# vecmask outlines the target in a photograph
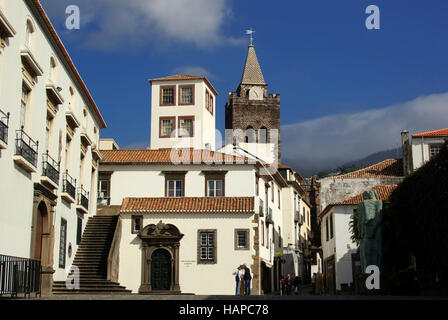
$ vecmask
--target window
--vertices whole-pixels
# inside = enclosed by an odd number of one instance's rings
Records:
[[[279,244],[280,249],[282,246],[282,239],[281,232],[281,228],[279,225],[278,230]]]
[[[143,216],[139,215],[140,216],[132,216],[131,231],[132,234],[137,234],[142,230],[143,220]]]
[[[281,206],[281,199],[279,198],[281,198],[280,194],[281,196],[280,189],[278,189],[278,207],[280,210]]]
[[[329,241],[329,232],[328,228],[329,230],[328,223],[328,217],[326,220],[325,231],[326,229],[326,241]]]
[[[269,226],[266,221],[266,246],[268,249],[270,245],[269,242]]]
[[[274,184],[272,181],[271,186],[271,202],[274,203],[274,193],[275,195],[274,190]]]
[[[98,204],[101,205],[110,205],[110,197],[111,177],[112,172],[101,172],[99,173],[98,182]]]
[[[67,228],[67,222],[65,219],[61,219],[60,236],[59,258],[59,268],[65,268],[66,256],[66,248]]]
[[[45,145],[45,149],[47,152],[50,148],[51,131],[52,127],[53,119],[49,114],[47,114],[46,125],[46,130]]]
[[[207,181],[208,187],[208,191],[207,196],[212,197],[218,197],[223,196],[223,189],[224,185],[223,180],[209,180]]]
[[[205,179],[205,186],[206,190],[205,191],[205,195],[209,197],[220,197],[225,195],[225,177],[226,171],[204,171]]]
[[[77,218],[77,234],[76,243],[78,246],[81,242],[82,234],[82,218],[78,217]]]
[[[262,220],[261,224],[262,230],[262,238],[261,236],[262,242],[262,246],[264,246],[264,237],[265,239],[264,232],[264,224]]]
[[[305,224],[306,222],[306,211],[304,207],[303,208],[303,218]]]
[[[217,230],[198,230],[198,263],[217,263],[216,254],[216,236]]]
[[[174,86],[161,86],[160,97],[160,105],[163,106],[171,106],[175,105],[175,95],[176,87]]]
[[[235,250],[249,250],[249,229],[236,229],[235,232]]]
[[[267,128],[263,126],[264,127],[261,127],[258,131],[258,142],[261,143],[266,143],[267,141]]]
[[[255,178],[256,195],[257,196],[259,196],[259,178],[257,175]]]
[[[192,116],[188,116],[190,117],[179,117],[179,137],[193,137],[194,133],[193,124],[194,126],[194,117]]]
[[[167,181],[168,185],[168,197],[180,197],[184,196],[183,180],[169,180]]]
[[[205,106],[208,111],[213,115],[213,96],[207,89],[206,92],[206,97]]]
[[[186,172],[165,172],[165,177],[166,183],[165,188],[166,188],[165,192],[165,196],[168,197],[183,197],[185,194],[184,190],[185,176]]]
[[[268,191],[269,185],[267,184],[265,184],[265,199],[266,203],[265,204],[266,208],[265,206],[266,215],[267,215],[269,211],[268,208],[269,210],[268,195]]]
[[[255,131],[253,127],[249,126],[246,128],[245,141],[247,143],[255,143],[256,141],[255,135]]]
[[[50,60],[49,80],[53,82],[55,82],[56,78],[56,63],[54,58],[52,57]]]
[[[26,119],[26,113],[28,98],[30,91],[29,89],[24,86],[23,85],[22,90],[21,104],[20,115],[20,126],[23,127],[21,126],[25,127]]]
[[[190,85],[186,86],[179,86],[179,105],[193,105],[194,103],[194,85]]]
[[[159,126],[160,130],[159,135],[160,138],[169,138],[174,130],[175,130],[175,117],[162,117],[161,119],[160,117],[160,122]]]
[[[334,238],[333,237],[333,215],[332,215],[329,217],[330,221],[330,239]]]
[[[263,211],[264,205],[263,201],[261,198],[259,201],[259,211],[260,217],[263,217],[264,215]]]
[[[430,157],[431,158],[439,153],[441,149],[441,146],[439,145],[430,145],[429,149],[429,153]]]
[[[29,48],[31,49],[32,47],[33,38],[32,33],[34,32],[34,28],[32,23],[31,20],[27,20],[26,25],[26,30],[25,45]]]

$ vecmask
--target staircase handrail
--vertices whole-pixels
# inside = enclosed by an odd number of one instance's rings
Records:
[[[113,238],[108,256],[107,269],[107,280],[114,282],[118,282],[119,270],[119,246],[121,238],[121,218],[119,215],[118,218]]]

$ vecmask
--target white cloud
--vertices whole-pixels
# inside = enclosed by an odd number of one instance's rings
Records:
[[[222,43],[231,44],[239,44],[244,43],[244,39],[238,39],[224,36],[221,29],[224,22],[231,17],[232,11],[228,0],[124,0],[43,0],[43,4],[51,17],[57,20],[65,19],[64,12],[67,5],[74,4],[79,6],[81,13],[81,33],[84,28],[88,28],[88,34],[84,33],[85,41],[88,45],[100,48],[116,48],[130,43],[135,44],[148,44],[154,46],[161,46],[174,42],[188,43],[203,47],[214,46]]]
[[[402,130],[408,130],[413,133],[439,129],[448,127],[448,93],[443,93],[419,97],[411,101],[378,109],[350,114],[338,114],[293,124],[281,126],[282,148],[282,157],[284,161],[309,174],[323,169],[332,168],[352,160],[357,160],[373,153],[402,146],[400,134]]]
[[[199,76],[204,76],[208,78],[209,79],[213,79],[217,77],[212,73],[201,67],[197,66],[180,66],[182,67],[178,67],[173,70],[173,73],[178,74],[192,75]]]

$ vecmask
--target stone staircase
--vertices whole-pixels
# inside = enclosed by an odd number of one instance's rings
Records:
[[[132,292],[118,283],[107,280],[107,273],[108,257],[118,219],[118,216],[97,216],[89,218],[82,236],[81,242],[76,253],[73,264],[79,267],[80,273],[80,290],[73,290],[66,288],[66,283],[62,281],[53,282],[53,294],[128,294]]]

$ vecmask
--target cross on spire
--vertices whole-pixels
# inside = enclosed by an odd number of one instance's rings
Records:
[[[250,39],[250,46],[253,46],[253,33],[255,33],[255,31],[251,28],[247,30],[246,29],[246,34],[249,35]]]

